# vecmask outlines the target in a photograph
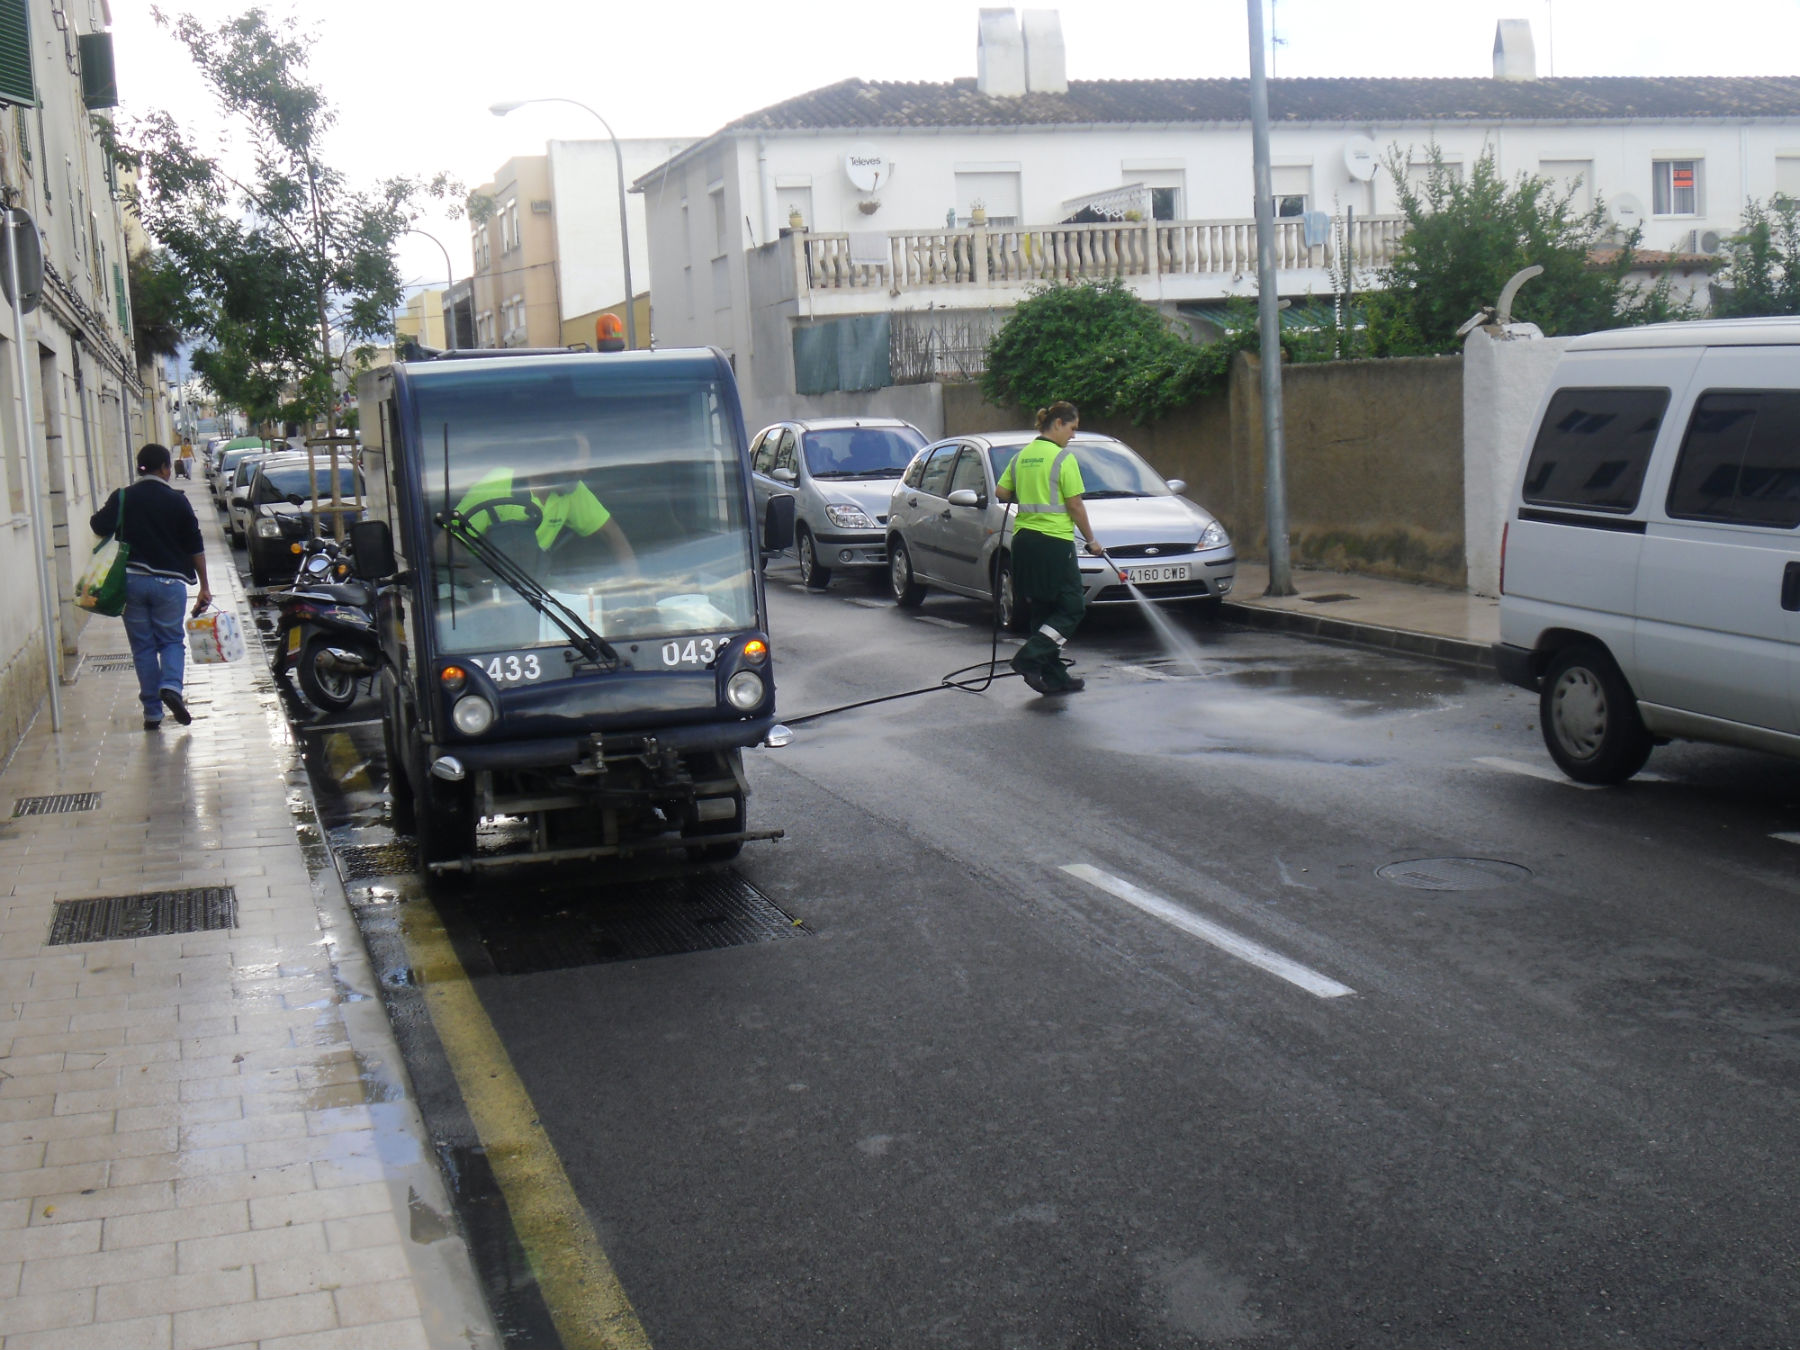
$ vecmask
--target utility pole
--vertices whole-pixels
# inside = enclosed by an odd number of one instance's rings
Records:
[[[1258,251],[1258,299],[1265,454],[1265,496],[1268,542],[1268,584],[1264,595],[1279,597],[1296,595],[1291,579],[1285,482],[1279,313],[1275,260],[1272,178],[1269,138],[1269,118],[1262,9],[1263,0],[1248,0],[1256,230]]]

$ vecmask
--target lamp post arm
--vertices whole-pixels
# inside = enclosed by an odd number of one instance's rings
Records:
[[[454,269],[447,247],[434,235],[416,227],[408,226],[403,232],[418,234],[430,240],[439,247],[444,256],[446,264],[447,287],[445,295],[445,306],[450,304],[450,291],[454,289]],[[453,351],[457,349],[453,314],[446,307],[445,318],[447,349]]]

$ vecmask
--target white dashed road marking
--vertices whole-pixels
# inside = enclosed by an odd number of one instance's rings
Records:
[[[1225,952],[1322,998],[1334,998],[1352,994],[1356,991],[1228,929],[1196,915],[1177,904],[1087,864],[1067,864],[1062,870]]]
[[[1773,839],[1792,844],[1800,845],[1800,832],[1778,832],[1771,835]]]

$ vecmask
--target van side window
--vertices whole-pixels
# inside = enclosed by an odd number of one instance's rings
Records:
[[[1708,391],[1698,398],[1684,437],[1667,498],[1667,513],[1676,518],[1790,529],[1800,526],[1800,391]]]
[[[1523,494],[1528,504],[1626,513],[1636,508],[1646,468],[1671,394],[1667,388],[1607,389],[1562,388],[1553,395],[1540,427],[1525,476]]]

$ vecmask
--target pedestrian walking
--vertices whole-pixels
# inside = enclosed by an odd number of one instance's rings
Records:
[[[146,443],[137,454],[138,480],[128,488],[115,490],[89,520],[94,534],[104,536],[118,531],[130,550],[126,571],[126,601],[122,616],[137,675],[146,731],[159,730],[166,712],[184,726],[192,720],[183,698],[186,640],[184,620],[188,585],[198,579],[199,590],[192,611],[197,617],[211,602],[202,535],[194,509],[185,494],[171,484],[171,452],[161,444]]]
[[[179,451],[176,457],[175,468],[177,476],[184,479],[191,479],[192,474],[193,448],[190,440],[184,438],[179,447]]]
[[[1070,441],[1079,426],[1079,410],[1069,401],[1056,401],[1036,414],[1037,438],[1025,446],[1005,469],[996,488],[1000,501],[1018,503],[1011,550],[1014,590],[1033,631],[1012,659],[1011,666],[1039,694],[1056,695],[1079,692],[1086,681],[1069,674],[1060,654],[1078,627],[1087,603],[1073,541],[1078,527],[1092,553],[1106,556],[1093,532],[1082,496],[1084,485]]]

